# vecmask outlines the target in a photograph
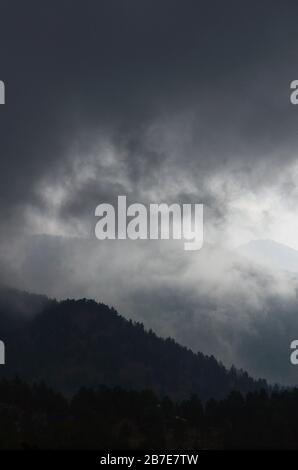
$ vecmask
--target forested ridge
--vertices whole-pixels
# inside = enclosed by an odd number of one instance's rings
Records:
[[[238,370],[234,367],[227,369],[212,356],[207,356],[199,352],[194,352],[180,345],[171,338],[161,338],[151,331],[146,331],[143,324],[130,321],[119,315],[116,310],[100,303],[88,299],[57,301],[16,291],[5,291],[0,298],[0,337],[6,344],[6,365],[0,368],[0,377],[12,378],[16,375],[30,382],[43,380],[55,389],[67,394],[74,394],[81,386],[94,387],[105,385],[111,387],[119,386],[131,390],[149,389],[161,396],[167,395],[175,399],[187,398],[192,394],[198,395],[203,402],[211,398],[222,399],[232,391],[237,390],[245,394],[253,390],[268,389],[267,381],[252,379],[246,372]]]

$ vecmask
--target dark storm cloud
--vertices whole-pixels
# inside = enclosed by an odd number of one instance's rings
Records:
[[[0,53],[1,78],[7,82],[7,104],[0,114],[1,136],[1,208],[6,220],[19,218],[23,205],[28,203],[38,207],[41,203],[36,187],[43,178],[59,178],[60,173],[70,170],[73,142],[78,142],[82,161],[100,135],[108,135],[116,148],[125,153],[125,164],[134,191],[146,184],[153,186],[160,166],[167,163],[170,171],[177,172],[182,168],[198,178],[233,161],[247,170],[261,158],[268,158],[278,171],[280,163],[276,156],[276,148],[282,148],[283,158],[290,158],[291,150],[297,142],[295,129],[298,114],[288,104],[288,82],[295,77],[297,69],[295,61],[298,44],[295,20],[298,7],[294,2],[287,2],[185,1],[101,1],[80,2],[1,2]],[[145,132],[152,124],[171,121],[172,117],[186,112],[193,116],[186,130],[175,128],[177,134],[189,133],[186,145],[180,144],[179,155],[173,156],[166,146],[152,149]],[[95,193],[82,187],[77,199],[71,193],[62,214],[81,215],[97,202]]]

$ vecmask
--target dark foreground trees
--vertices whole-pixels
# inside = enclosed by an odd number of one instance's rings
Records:
[[[0,382],[0,449],[7,449],[173,449],[246,449],[267,449],[298,448],[298,389],[290,390],[269,394],[265,391],[249,393],[246,397],[237,392],[232,392],[226,399],[219,401],[209,400],[204,407],[196,395],[181,402],[174,402],[168,398],[159,398],[151,391],[126,391],[119,388],[111,389],[103,387],[97,390],[81,389],[72,399],[68,400],[42,383],[38,385],[28,385],[19,380]]]

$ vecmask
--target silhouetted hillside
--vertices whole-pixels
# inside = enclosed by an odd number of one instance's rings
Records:
[[[0,376],[5,377],[19,376],[30,381],[43,380],[60,391],[71,393],[82,387],[115,386],[136,390],[149,389],[159,394],[179,398],[188,397],[194,392],[204,401],[210,398],[221,399],[234,389],[245,393],[267,387],[266,381],[261,380],[255,381],[244,372],[234,369],[228,370],[213,357],[208,357],[199,352],[195,353],[181,346],[171,339],[158,338],[152,331],[145,331],[142,324],[129,321],[120,316],[115,310],[103,304],[99,304],[91,300],[79,300],[51,301],[42,297],[7,290],[5,295],[0,295],[0,337],[6,344],[6,365],[0,367]],[[30,303],[33,315],[29,314]]]

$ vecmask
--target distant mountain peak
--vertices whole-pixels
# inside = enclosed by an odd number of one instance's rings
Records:
[[[264,263],[268,266],[293,273],[298,273],[298,251],[291,247],[271,239],[255,239],[239,247],[238,250],[241,254],[247,257],[252,261]]]

